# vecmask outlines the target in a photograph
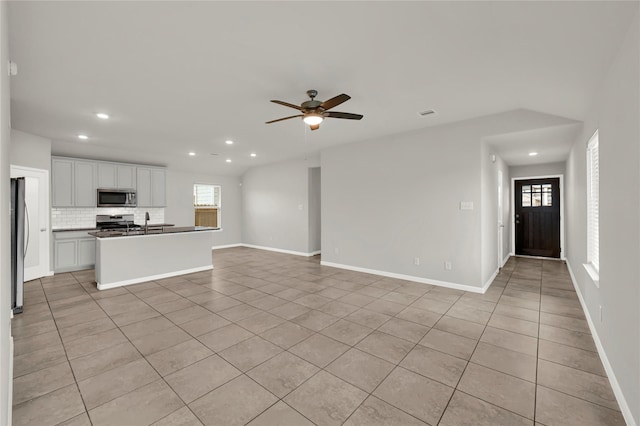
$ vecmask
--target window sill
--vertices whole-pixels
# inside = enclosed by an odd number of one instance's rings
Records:
[[[596,287],[598,288],[600,287],[599,282],[599,272],[594,268],[592,264],[588,263],[589,264],[583,264],[584,268]]]

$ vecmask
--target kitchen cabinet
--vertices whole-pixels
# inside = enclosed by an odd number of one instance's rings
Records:
[[[152,205],[155,207],[162,207],[166,206],[166,171],[163,169],[152,169]]]
[[[98,188],[132,189],[137,191],[137,207],[166,207],[166,169],[162,167],[148,166],[64,157],[52,157],[52,177],[51,181],[52,201],[52,207],[96,207],[96,193]]]
[[[166,206],[166,170],[161,168],[145,167],[137,167],[137,203],[138,207],[162,207]]]
[[[134,189],[136,186],[136,170],[135,166],[122,164],[102,162],[97,162],[98,170],[98,188]]]
[[[52,187],[52,207],[74,207],[74,161],[70,159],[60,159],[56,158],[52,160],[52,179],[51,183]]]
[[[53,232],[54,271],[57,273],[81,270],[95,268],[96,248],[95,237],[88,235],[87,231],[58,231]]]
[[[136,166],[124,165],[120,164],[116,166],[116,175],[117,177],[116,188],[123,189],[136,189]]]
[[[76,160],[74,163],[74,179],[75,199],[74,206],[79,207],[96,207],[97,170],[97,166],[96,162],[90,161],[82,161]]]

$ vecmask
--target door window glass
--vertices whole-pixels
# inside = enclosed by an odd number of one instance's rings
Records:
[[[522,185],[522,207],[548,207],[552,206],[552,188],[551,184],[537,184],[533,185]]]

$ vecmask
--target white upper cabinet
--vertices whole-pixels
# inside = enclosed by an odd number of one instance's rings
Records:
[[[52,159],[52,178],[51,182],[52,188],[52,207],[74,207],[74,161],[69,159],[56,159]]]
[[[131,165],[126,165],[120,164],[116,166],[116,175],[117,179],[116,183],[116,187],[122,189],[136,189],[136,167]]]
[[[76,160],[75,163],[75,207],[96,207],[97,185],[97,164],[93,161],[86,161]]]
[[[138,207],[162,207],[166,206],[166,170],[162,168],[146,167],[137,167],[137,203]]]
[[[151,170],[150,168],[137,167],[137,203],[138,207],[152,207]]]
[[[116,165],[111,163],[98,163],[98,188],[116,188]]]
[[[152,169],[152,203],[154,207],[162,207],[166,206],[166,169]]]
[[[96,197],[98,188],[132,189],[137,191],[137,206],[142,207],[166,207],[166,171],[163,167],[143,166],[138,166],[134,164],[117,163],[61,157],[52,157],[52,207],[96,207]]]
[[[133,165],[120,164],[114,163],[98,162],[98,188],[105,188],[109,189],[113,188],[122,189],[136,189],[136,167]]]

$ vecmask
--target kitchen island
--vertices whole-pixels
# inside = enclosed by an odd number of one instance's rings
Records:
[[[185,274],[213,269],[212,258],[213,233],[220,228],[188,226],[190,227],[162,227],[145,230],[119,231],[103,231],[89,232],[89,234],[96,237],[96,262],[95,269],[97,288],[102,290]]]

